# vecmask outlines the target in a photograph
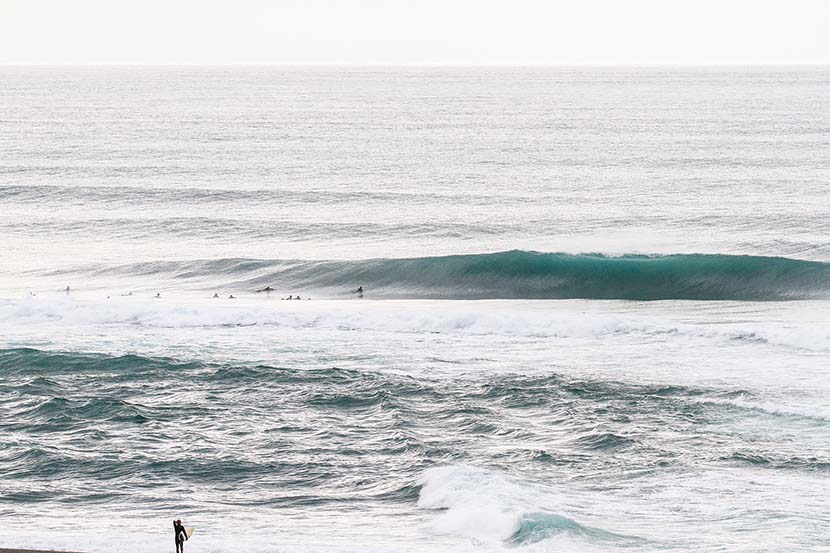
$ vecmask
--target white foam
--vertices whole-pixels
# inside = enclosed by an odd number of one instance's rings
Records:
[[[516,498],[524,495],[519,487],[500,474],[480,468],[463,465],[429,468],[420,479],[421,489],[418,504],[419,509],[445,510],[434,522],[434,529],[440,533],[450,533],[485,543],[501,542],[510,538],[519,528],[522,515],[528,510],[528,506],[520,504]]]
[[[550,516],[554,521],[568,521],[574,529],[583,527],[558,513],[567,513],[568,509],[566,497],[553,486],[537,482],[533,484],[515,479],[502,472],[469,465],[451,465],[430,468],[424,472],[419,481],[421,489],[417,507],[440,512],[432,522],[433,530],[440,534],[449,534],[467,539],[474,545],[489,550],[512,550],[517,544],[511,541],[520,529],[526,517]],[[553,550],[567,552],[607,552],[616,549],[612,543],[595,541],[588,536],[562,528],[550,528],[551,532],[535,543],[522,543],[521,548],[525,551],[541,552]]]
[[[485,301],[481,302],[449,301],[289,301],[249,299],[159,299],[128,297],[114,297],[110,299],[80,299],[62,295],[29,297],[19,300],[0,300],[0,323],[33,325],[44,323],[75,326],[96,325],[131,325],[158,328],[178,328],[257,325],[338,330],[359,330],[410,333],[454,333],[541,338],[566,338],[587,339],[637,335],[653,337],[699,339],[741,343],[761,343],[816,352],[830,352],[830,327],[826,324],[806,324],[767,322],[750,322],[710,324],[706,322],[679,322],[664,315],[650,316],[579,310],[574,303]]]

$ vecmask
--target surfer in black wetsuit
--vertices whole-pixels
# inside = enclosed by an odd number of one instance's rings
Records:
[[[357,295],[358,298],[361,299],[363,298],[363,293],[364,291],[362,286],[360,286],[360,287],[353,291],[353,293]]]
[[[183,545],[184,541],[188,540],[187,531],[183,526],[180,519],[173,521],[174,528],[174,532],[176,548],[176,553],[183,553]]]
[[[264,292],[269,293],[273,291],[274,289],[269,286],[266,286],[265,288],[255,291],[258,293]]]

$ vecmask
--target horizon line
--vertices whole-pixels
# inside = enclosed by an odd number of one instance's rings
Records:
[[[164,62],[124,61],[102,62],[95,61],[77,62],[0,62],[0,67],[128,67],[132,66],[151,67],[253,67],[338,68],[652,68],[676,67],[682,68],[739,67],[830,67],[830,62],[722,62],[708,63],[704,62],[684,63],[645,62],[619,63],[468,63],[442,62],[414,62],[392,63],[364,62],[271,62],[246,61],[234,62]]]

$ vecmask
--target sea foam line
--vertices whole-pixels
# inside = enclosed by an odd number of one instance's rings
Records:
[[[263,303],[241,302],[231,305],[227,302],[179,301],[126,298],[114,298],[107,300],[86,300],[60,296],[37,297],[15,300],[0,300],[0,324],[47,323],[73,326],[130,325],[160,328],[188,328],[230,326],[269,326],[297,328],[413,333],[454,333],[542,338],[605,338],[630,335],[656,336],[665,338],[717,340],[740,343],[760,343],[813,352],[830,352],[830,329],[824,325],[769,322],[720,324],[682,323],[665,318],[629,315],[588,313],[575,310],[554,309],[546,310],[491,304],[485,305],[436,303],[401,306],[400,302],[340,302],[336,301]]]

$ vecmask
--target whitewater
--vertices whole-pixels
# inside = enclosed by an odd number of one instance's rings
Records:
[[[328,553],[413,551],[738,552],[818,551],[830,548],[830,167],[830,71],[826,68],[290,68],[286,67],[1,67],[0,83],[0,547],[155,553],[171,547],[170,519],[198,528],[188,552]]]

